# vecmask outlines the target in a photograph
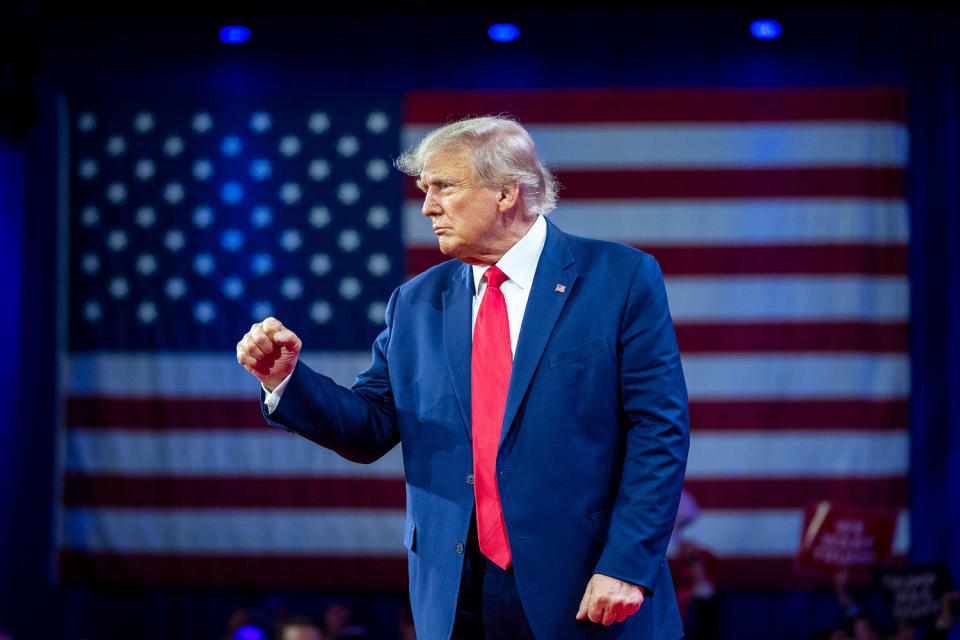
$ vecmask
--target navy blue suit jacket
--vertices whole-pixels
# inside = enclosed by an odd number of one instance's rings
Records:
[[[533,632],[546,640],[585,638],[678,638],[682,633],[665,553],[678,505],[689,443],[686,388],[660,270],[652,256],[626,246],[567,235],[550,223],[526,308],[514,360],[497,463],[499,489],[519,593]],[[465,544],[473,510],[470,390],[471,326],[473,279],[470,266],[451,259],[398,287],[387,306],[387,326],[373,345],[373,362],[349,390],[298,363],[276,411],[268,419],[358,462],[372,462],[401,442],[405,469],[407,508],[404,543],[408,551],[411,600],[418,637],[422,640],[449,640],[453,628]],[[649,591],[638,613],[608,627],[574,619],[591,574],[600,573],[645,586]]]

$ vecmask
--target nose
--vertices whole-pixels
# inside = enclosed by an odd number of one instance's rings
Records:
[[[433,195],[428,191],[425,196],[424,202],[422,208],[422,215],[428,217],[436,216],[441,214],[442,210]]]

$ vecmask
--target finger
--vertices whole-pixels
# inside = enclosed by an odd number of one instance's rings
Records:
[[[589,584],[581,600],[576,617],[577,620],[582,620],[586,617],[588,610],[590,587]]]
[[[254,368],[258,365],[259,361],[247,353],[245,352],[238,352],[237,356],[238,362],[246,368],[250,369]]]
[[[266,334],[271,336],[285,329],[284,325],[277,319],[271,316],[263,320],[260,324],[263,330]]]
[[[278,345],[295,346],[299,344],[299,338],[291,331],[287,329],[281,329],[272,335],[273,342]]]
[[[606,606],[601,622],[603,625],[608,626],[617,620],[620,609],[620,604],[618,603]]]
[[[255,325],[252,330],[248,334],[252,340],[260,349],[263,353],[268,354],[273,352],[274,348],[274,342],[268,337],[261,324],[259,325]]]
[[[616,622],[618,623],[622,622],[631,615],[626,607],[622,607],[616,617]]]
[[[258,361],[264,358],[266,354],[255,341],[253,337],[248,334],[241,342],[242,352]]]
[[[641,602],[634,603],[629,603],[624,606],[624,611],[625,617],[635,614],[640,608]]]
[[[273,317],[267,317],[261,324],[262,330],[275,344],[280,345],[299,346],[299,339],[294,332],[286,328],[280,321]]]
[[[601,606],[597,600],[592,600],[589,606],[588,617],[591,622],[598,623],[602,620],[604,611],[602,605]]]

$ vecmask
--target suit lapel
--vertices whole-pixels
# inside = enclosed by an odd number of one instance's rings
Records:
[[[471,438],[471,410],[470,377],[472,339],[472,317],[473,279],[471,267],[464,263],[453,278],[450,287],[442,293],[443,308],[442,315],[442,338],[445,357],[467,436]]]
[[[545,244],[539,260],[524,313],[524,319],[518,340],[509,387],[500,442],[501,446],[515,420],[518,410],[558,319],[575,285],[578,275],[573,265],[575,260],[558,228],[546,219],[548,226]]]

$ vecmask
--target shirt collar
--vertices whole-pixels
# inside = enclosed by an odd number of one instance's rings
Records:
[[[506,275],[512,281],[523,289],[530,289],[541,253],[545,243],[547,226],[543,216],[538,215],[536,221],[522,238],[506,252],[496,264]],[[489,265],[473,265],[474,285],[474,295],[478,294],[480,284]]]

